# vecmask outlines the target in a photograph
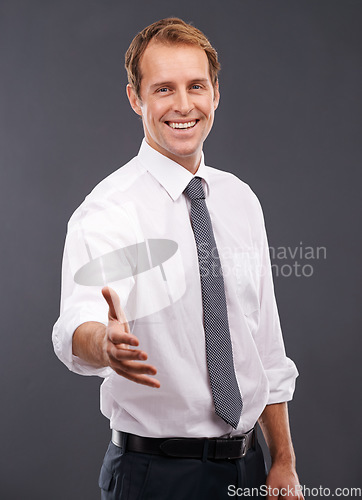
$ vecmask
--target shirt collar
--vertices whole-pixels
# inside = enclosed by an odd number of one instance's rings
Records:
[[[205,195],[208,196],[209,186],[209,176],[204,161],[204,157],[203,152],[198,170],[194,175],[181,165],[163,155],[154,149],[143,139],[138,155],[138,159],[144,167],[164,188],[173,200],[177,200],[193,177],[201,177],[204,181],[204,188],[206,185]]]

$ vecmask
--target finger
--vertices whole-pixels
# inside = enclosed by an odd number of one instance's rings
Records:
[[[110,357],[111,361],[111,368],[121,370],[130,374],[131,375],[145,375],[154,376],[158,373],[154,366],[133,360],[129,360],[119,359],[112,354]]]
[[[146,375],[132,374],[128,372],[120,370],[121,369],[115,369],[116,373],[131,381],[136,383],[154,388],[160,388],[160,382],[156,379],[149,377]]]
[[[108,354],[111,357],[115,360],[119,361],[123,361],[133,360],[146,361],[148,357],[144,351],[131,349],[127,348],[123,348],[121,344],[109,349]]]
[[[135,347],[139,345],[139,342],[137,337],[133,335],[129,334],[129,332],[124,331],[124,326],[117,323],[112,323],[114,324],[109,325],[107,329],[107,335],[108,339],[112,344],[121,346],[124,348],[129,348],[130,345]]]
[[[114,290],[109,287],[103,287],[101,291],[102,291],[102,294],[106,301],[109,307],[109,316],[113,319],[119,320],[121,306],[120,305],[120,300],[118,295]]]
[[[124,325],[125,331],[130,332],[126,316],[122,308],[121,309],[120,299],[117,293],[110,287],[107,286],[102,288],[102,294],[106,301],[108,305],[109,309],[108,315],[110,320],[116,320]]]
[[[297,484],[294,485],[294,486],[290,488],[290,492],[289,494],[284,496],[283,499],[288,500],[304,500],[304,497],[302,493],[302,489],[301,485]]]

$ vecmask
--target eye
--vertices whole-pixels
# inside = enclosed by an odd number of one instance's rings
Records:
[[[163,87],[157,90],[159,91],[156,92],[163,93],[167,93],[168,90],[170,90],[166,87]]]
[[[201,89],[201,85],[197,84],[193,84],[195,85],[192,85],[192,89],[197,90]]]

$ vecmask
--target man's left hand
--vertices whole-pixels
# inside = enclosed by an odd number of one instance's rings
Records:
[[[267,477],[266,483],[268,494],[267,500],[304,500],[304,497],[302,493],[302,488],[299,481],[295,468],[289,464],[274,462]]]

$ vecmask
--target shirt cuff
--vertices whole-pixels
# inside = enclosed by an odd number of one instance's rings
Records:
[[[269,398],[267,404],[272,404],[284,402],[292,400],[295,388],[296,379],[299,374],[294,362],[288,358],[286,358],[285,367],[278,369],[270,369],[265,371],[269,382]]]
[[[81,375],[98,376],[105,378],[109,376],[113,371],[110,367],[105,367],[97,368],[86,362],[72,353],[72,342],[74,331],[82,324],[89,321],[95,321],[107,325],[107,319],[104,315],[104,311],[97,311],[96,307],[91,310],[85,308],[77,309],[70,308],[62,313],[53,327],[52,339],[56,355],[70,370]]]

